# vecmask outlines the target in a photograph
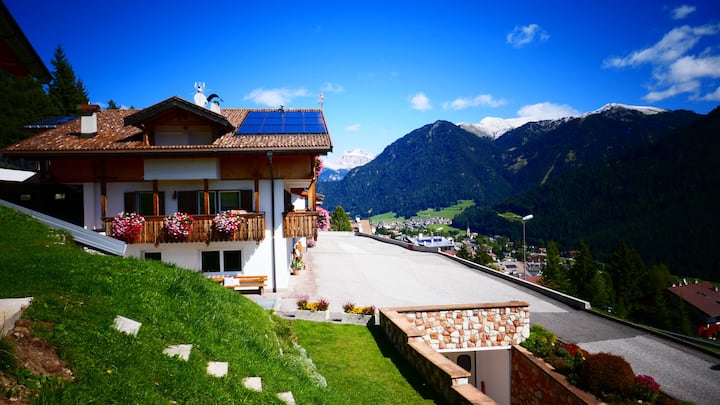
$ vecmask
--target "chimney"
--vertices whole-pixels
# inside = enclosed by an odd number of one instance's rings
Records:
[[[80,137],[94,137],[97,133],[97,113],[100,109],[99,105],[86,104],[88,105],[79,105],[78,108],[81,118],[81,122]]]

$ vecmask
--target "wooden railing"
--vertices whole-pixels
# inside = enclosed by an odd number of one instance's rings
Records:
[[[318,214],[314,211],[292,211],[283,213],[284,238],[301,237],[317,238],[317,233],[318,229],[317,224]]]
[[[178,243],[201,242],[209,243],[215,241],[262,241],[265,237],[265,213],[245,213],[238,215],[242,220],[236,232],[229,236],[218,233],[213,230],[213,221],[214,215],[192,215],[193,219],[192,233],[185,239],[181,240],[175,240],[167,236],[163,228],[163,224],[164,216],[147,216],[142,230],[139,235],[132,243],[138,244],[143,243],[150,243],[154,244],[163,243]],[[111,235],[112,218],[105,218],[105,227],[107,235]]]

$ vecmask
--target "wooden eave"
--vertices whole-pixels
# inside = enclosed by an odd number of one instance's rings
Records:
[[[52,77],[48,69],[16,22],[3,2],[0,2],[0,56],[0,69],[16,76],[31,76],[37,78],[40,82],[45,84],[50,82]]]
[[[161,121],[166,117],[180,113],[187,113],[202,121],[208,122],[217,129],[219,134],[234,130],[234,126],[230,123],[226,117],[201,106],[196,105],[177,96],[174,96],[163,101],[139,111],[124,118],[124,125],[142,128],[155,122]]]

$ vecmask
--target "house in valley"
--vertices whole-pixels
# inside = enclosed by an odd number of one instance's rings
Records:
[[[245,275],[265,275],[274,291],[288,286],[292,251],[297,242],[317,237],[316,191],[318,157],[332,151],[332,144],[322,109],[264,109],[220,108],[217,102],[208,103],[203,85],[196,85],[198,91],[193,102],[174,96],[140,110],[100,110],[98,106],[82,106],[80,117],[7,147],[1,151],[5,158],[36,161],[41,183],[70,185],[81,191],[82,218],[77,225],[113,236],[113,218],[120,213],[137,213],[145,219],[137,237],[128,240],[126,256],[159,260],[214,276]],[[167,217],[177,218],[176,213],[184,213],[192,217],[192,224],[182,236],[168,231]],[[217,214],[237,221],[232,232],[220,232],[216,220]]]

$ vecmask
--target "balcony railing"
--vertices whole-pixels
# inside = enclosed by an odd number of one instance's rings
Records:
[[[227,241],[262,241],[265,237],[265,213],[246,213],[238,215],[242,220],[235,233],[229,236],[218,233],[213,230],[213,221],[214,215],[192,215],[193,219],[193,225],[191,234],[185,239],[181,240],[175,240],[168,237],[163,229],[163,224],[164,216],[146,216],[143,228],[138,237],[132,243],[138,244],[145,243],[150,243],[154,244],[163,243],[177,243]],[[112,218],[105,218],[105,225],[106,234],[111,236]]]
[[[314,211],[292,211],[290,212],[283,213],[284,233],[284,238],[303,237],[317,238],[317,233],[318,229],[317,224],[318,214]]]

